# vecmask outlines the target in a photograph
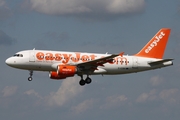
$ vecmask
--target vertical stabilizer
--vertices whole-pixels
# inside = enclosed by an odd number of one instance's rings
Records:
[[[134,55],[137,56],[144,57],[153,58],[162,59],[163,57],[166,46],[170,33],[171,30],[168,28],[163,28],[161,29],[160,29],[157,33],[143,48],[136,54]]]

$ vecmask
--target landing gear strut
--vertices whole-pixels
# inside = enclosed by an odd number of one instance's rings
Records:
[[[29,78],[28,76],[28,81],[32,81],[33,77],[32,79],[33,71],[30,71],[29,75],[31,76]]]
[[[79,82],[80,85],[83,86],[86,84],[90,84],[92,82],[91,77],[90,79],[88,75],[87,77],[84,81],[83,76],[84,75],[80,75],[81,79]]]

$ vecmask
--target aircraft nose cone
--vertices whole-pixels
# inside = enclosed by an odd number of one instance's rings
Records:
[[[10,66],[11,64],[12,66],[12,61],[9,57],[8,59],[6,59],[5,63]]]
[[[6,63],[8,66],[10,62],[9,59],[6,59],[5,63]]]

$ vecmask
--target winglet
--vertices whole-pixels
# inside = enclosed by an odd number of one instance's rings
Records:
[[[119,56],[123,57],[124,53],[125,52],[121,52],[120,54],[119,52]]]
[[[161,29],[157,32],[157,33],[143,48],[136,54],[134,55],[137,56],[144,57],[153,58],[162,59],[163,57],[166,46],[170,33],[171,29],[167,28],[163,28]]]

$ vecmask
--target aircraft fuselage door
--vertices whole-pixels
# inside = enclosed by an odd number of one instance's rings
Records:
[[[35,51],[33,50],[29,52],[29,62],[35,62]]]

